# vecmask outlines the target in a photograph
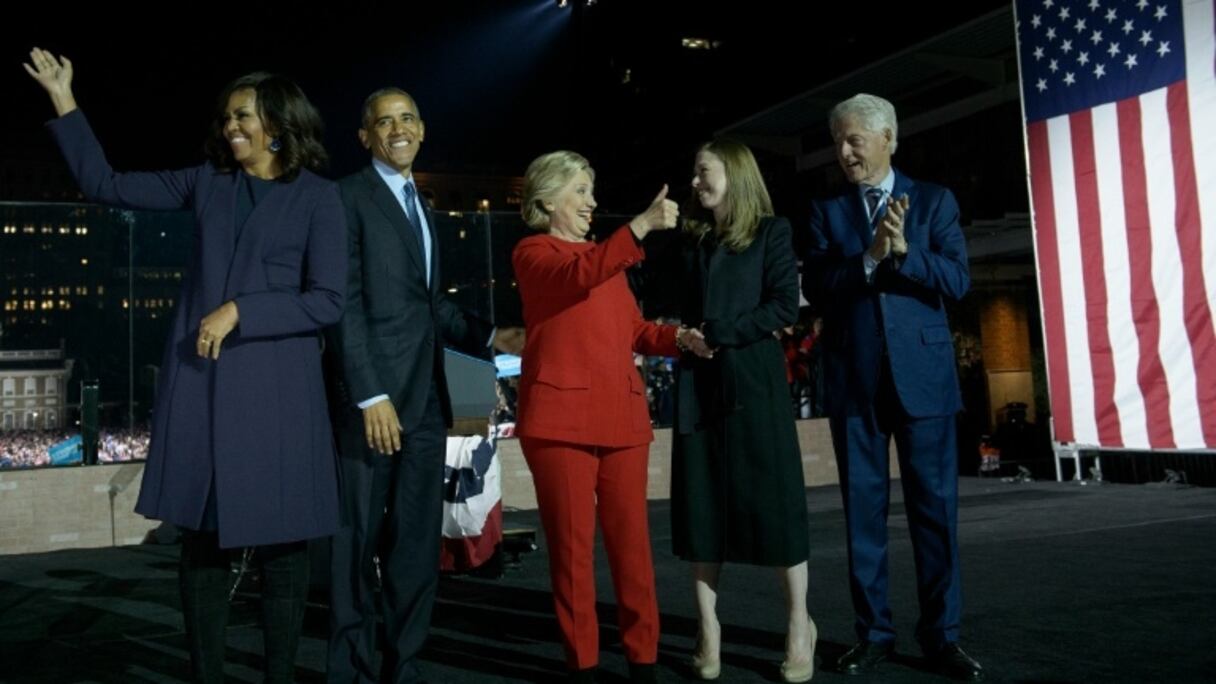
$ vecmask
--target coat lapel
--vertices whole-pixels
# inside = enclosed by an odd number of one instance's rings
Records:
[[[218,213],[202,224],[207,227],[200,238],[205,246],[203,254],[203,273],[208,275],[204,279],[204,315],[213,310],[229,298],[231,276],[234,270],[236,191],[239,181],[240,170],[215,181],[215,197],[209,204],[217,208]]]
[[[858,237],[864,249],[868,249],[873,239],[873,229],[869,221],[859,193],[856,186],[852,186],[849,193],[839,199],[848,225],[852,226]]]
[[[719,249],[715,237],[707,233],[697,244],[697,249],[699,264],[699,272],[701,279],[701,290],[703,294],[701,304],[701,315],[703,321],[708,310],[708,303],[711,299],[710,286],[713,281],[711,277],[711,272],[716,262],[715,258]]]
[[[437,291],[439,284],[439,249],[437,235],[435,216],[429,201],[419,193],[426,217],[427,229],[430,236],[431,246],[430,289],[432,293]]]
[[[266,238],[267,231],[280,224],[266,218],[281,215],[281,206],[286,195],[290,193],[290,184],[275,183],[270,190],[252,209],[237,237],[225,286],[225,299],[235,296],[237,290],[243,289],[243,283],[234,283],[232,279],[234,274],[262,273],[261,262],[263,251],[262,246]],[[235,212],[236,196],[240,180],[239,171],[234,175],[233,194],[233,208],[229,216],[228,224],[235,234]]]
[[[909,213],[917,204],[917,186],[912,180],[897,170],[895,170],[895,180],[892,193],[893,197],[897,199],[906,193],[909,199]],[[915,227],[912,222],[905,221],[905,228]]]
[[[415,230],[408,220],[398,200],[394,197],[392,192],[374,168],[369,166],[364,171],[364,175],[371,189],[371,196],[373,204],[382,212],[402,241],[414,264],[418,270],[419,277],[425,278],[425,269],[421,246]]]

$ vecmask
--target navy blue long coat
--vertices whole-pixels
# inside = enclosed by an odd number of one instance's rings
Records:
[[[209,164],[177,171],[117,173],[111,168],[84,115],[78,109],[48,124],[85,196],[92,201],[131,208],[193,211],[196,220],[192,261],[183,283],[166,347],[153,419],[149,454],[136,512],[194,530],[200,527],[211,484],[215,483],[220,545],[225,548],[288,542],[333,534],[338,525],[336,457],[327,412],[321,366],[320,329],[339,320],[342,312],[347,266],[344,216],[336,185],[307,171],[273,188],[253,210],[239,234],[234,223],[239,172],[220,172]],[[228,300],[236,302],[240,323],[225,339],[218,361],[200,358],[195,349],[201,319]]]

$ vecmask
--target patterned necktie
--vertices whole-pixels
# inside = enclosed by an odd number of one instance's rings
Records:
[[[867,203],[872,224],[877,217],[879,205],[883,196],[883,192],[881,188],[873,187],[865,190],[865,196]]]
[[[873,235],[875,227],[880,217],[880,205],[884,194],[881,188],[875,187],[865,190],[865,198],[868,206],[869,214],[869,224],[871,236]]]

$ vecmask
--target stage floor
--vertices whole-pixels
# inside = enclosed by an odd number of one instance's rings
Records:
[[[963,646],[987,668],[989,681],[1040,682],[1211,682],[1216,680],[1216,489],[1147,485],[1012,483],[964,478],[960,486],[960,534],[964,588]],[[188,682],[188,666],[176,585],[177,546],[144,546],[0,557],[0,682]],[[499,580],[444,577],[423,665],[432,683],[561,681],[563,662],[551,611],[544,540],[538,535],[539,548]],[[783,640],[781,593],[773,570],[741,566],[725,567],[718,606],[724,633],[724,682],[776,682]],[[818,681],[846,681],[829,666],[853,641],[842,511],[835,486],[807,489],[811,524],[810,607],[820,630]],[[695,624],[687,567],[671,556],[667,503],[651,502],[651,521],[662,618],[659,681],[684,681]],[[897,483],[892,493],[890,561],[899,656],[874,675],[848,681],[944,682],[924,669],[912,635],[917,613],[911,551]],[[254,594],[237,593],[228,640],[229,682],[260,682],[261,645]],[[326,624],[323,592],[309,606],[296,675],[301,682],[323,682]],[[617,636],[609,575],[601,552],[599,565],[604,681],[625,681],[626,667]],[[507,512],[507,527],[539,525],[534,511]]]

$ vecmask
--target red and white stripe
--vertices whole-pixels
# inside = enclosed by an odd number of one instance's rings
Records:
[[[1216,30],[1212,0],[1183,0],[1187,80],[1134,98],[1027,125],[1027,139],[1036,247],[1055,440],[1099,447],[1145,449],[1216,449],[1216,208]]]

